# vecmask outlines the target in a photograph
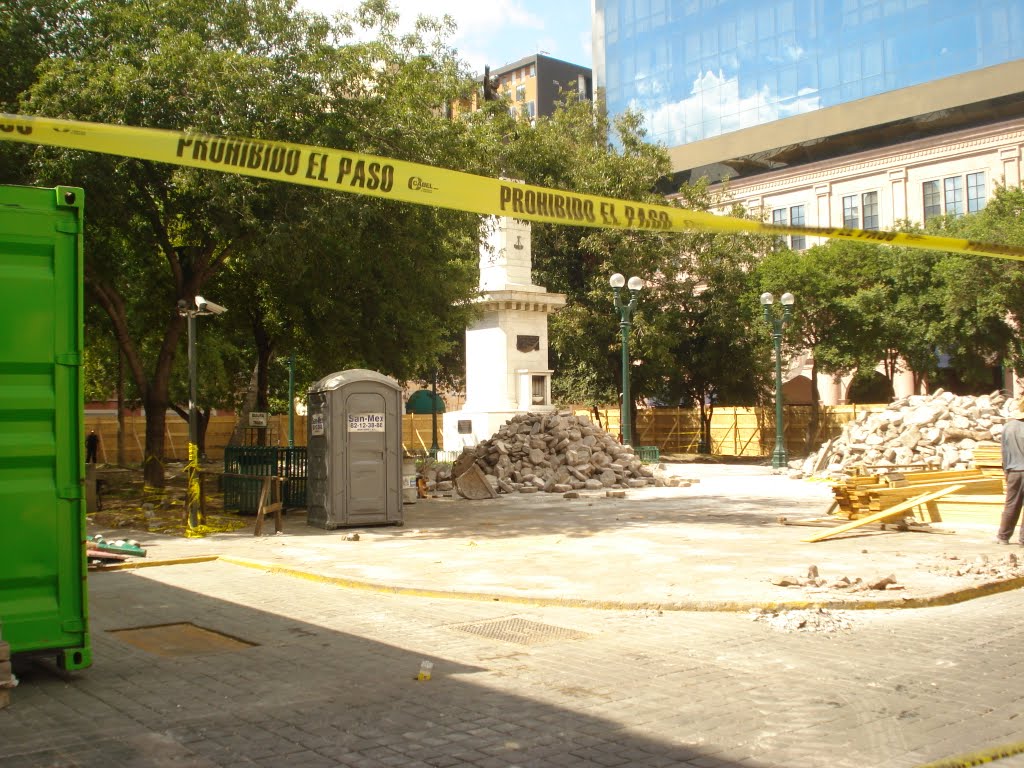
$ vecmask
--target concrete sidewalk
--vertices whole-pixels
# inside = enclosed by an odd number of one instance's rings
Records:
[[[195,539],[97,529],[109,538],[136,538],[149,552],[143,564],[207,557],[354,587],[409,594],[499,600],[532,604],[611,608],[655,607],[668,610],[741,610],[776,607],[891,608],[949,603],[1024,585],[1024,571],[1013,560],[1024,551],[994,544],[993,528],[939,526],[935,533],[864,529],[813,544],[802,541],[822,529],[778,522],[804,523],[824,517],[832,500],[830,484],[790,479],[761,465],[670,464],[669,472],[698,480],[691,487],[631,489],[624,499],[607,498],[600,491],[574,500],[547,494],[513,495],[487,501],[435,498],[404,505],[405,526],[326,531],[308,526],[302,511],[287,514],[284,534],[253,537],[252,528]],[[829,586],[844,577],[869,583],[887,576],[895,577],[895,584],[881,591]],[[771,583],[785,576],[805,577],[814,565],[826,585],[785,587]]]

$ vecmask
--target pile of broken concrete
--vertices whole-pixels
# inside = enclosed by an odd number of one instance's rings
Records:
[[[866,467],[879,471],[889,468],[919,467],[930,470],[968,469],[974,458],[974,449],[981,443],[998,444],[1009,412],[1013,410],[1015,403],[999,392],[978,396],[958,396],[941,389],[930,395],[916,395],[895,400],[883,410],[863,413],[844,427],[840,436],[827,442],[799,466],[804,474],[837,477],[848,475]]]
[[[575,491],[638,488],[653,485],[682,484],[687,482],[676,478],[655,478],[655,470],[643,464],[629,445],[622,445],[587,417],[564,411],[549,413],[527,413],[515,416],[499,429],[497,433],[474,448],[468,448],[453,466],[452,474],[459,492],[472,485],[472,476],[477,474],[493,492],[515,493],[547,492],[564,494]]]

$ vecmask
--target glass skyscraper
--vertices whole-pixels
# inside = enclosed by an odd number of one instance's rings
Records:
[[[603,91],[610,115],[632,108],[643,114],[650,139],[672,147],[906,87],[1024,58],[1024,0],[594,0],[594,84]]]

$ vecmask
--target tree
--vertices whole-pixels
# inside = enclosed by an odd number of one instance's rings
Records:
[[[34,182],[75,184],[86,187],[88,210],[86,278],[87,294],[105,310],[146,410],[145,476],[147,484],[161,487],[165,412],[173,404],[172,377],[184,334],[184,321],[175,310],[177,300],[189,302],[208,285],[236,291],[250,301],[235,304],[229,291],[220,300],[248,316],[258,347],[258,371],[266,371],[281,339],[304,338],[316,343],[312,355],[329,370],[361,364],[400,376],[442,353],[450,326],[465,317],[467,301],[475,288],[476,218],[464,214],[313,191],[243,177],[62,150],[42,149],[32,152]],[[153,5],[142,0],[98,0],[69,20],[66,42],[41,59],[20,110],[52,116],[320,144],[479,170],[488,165],[487,125],[448,121],[440,108],[468,84],[453,55],[438,41],[448,23],[422,21],[415,34],[398,39],[392,32],[397,19],[385,0],[374,0],[332,24],[318,15],[294,13],[290,1],[229,0],[200,8],[185,0]],[[376,41],[347,42],[358,25],[382,29]],[[222,323],[207,323],[209,338],[226,330]]]
[[[960,378],[977,388],[990,387],[989,369],[997,362],[1014,369],[1018,375],[1024,374],[1024,348],[1020,331],[1024,323],[1024,266],[1018,261],[946,253],[939,268],[944,288],[941,351],[950,356],[950,362]],[[998,186],[982,211],[962,217],[940,217],[928,222],[928,232],[1015,246],[1024,245],[1024,188]]]
[[[710,426],[716,404],[748,404],[761,400],[766,384],[766,373],[770,368],[769,345],[765,343],[753,279],[753,265],[768,243],[764,237],[695,233],[680,238],[686,263],[677,267],[680,271],[663,275],[652,311],[652,323],[659,329],[653,336],[659,341],[650,349],[651,373],[661,385],[655,385],[654,395],[664,402],[698,408],[700,417],[700,452],[710,452],[712,448]],[[708,200],[694,200],[689,207],[707,207]]]
[[[568,304],[551,318],[550,340],[555,377],[552,390],[559,400],[597,406],[615,400],[622,389],[618,324],[608,280],[614,272],[641,277],[645,282],[633,320],[630,353],[636,364],[631,370],[630,418],[635,418],[635,402],[650,399],[698,404],[704,416],[705,447],[714,402],[755,400],[760,380],[754,362],[764,356],[750,337],[750,321],[757,302],[750,302],[749,270],[768,242],[766,238],[705,233],[667,233],[612,230],[533,224],[534,281],[568,296]],[[503,172],[538,185],[643,202],[666,204],[657,188],[671,167],[663,148],[647,143],[637,114],[628,113],[609,123],[601,111],[570,99],[549,118],[539,118],[534,129],[518,129],[504,150]],[[680,188],[677,203],[691,209],[710,210],[720,204],[703,183]]]
[[[618,325],[607,279],[615,272],[651,279],[674,252],[673,236],[655,233],[534,224],[532,230],[534,282],[567,296],[567,306],[551,317],[549,334],[552,363],[556,373],[552,383],[553,395],[561,401],[595,405],[615,401],[622,385]],[[501,163],[503,173],[533,184],[639,201],[664,202],[654,191],[655,183],[670,170],[664,149],[645,143],[636,116],[626,115],[611,123],[587,103],[569,100],[558,108],[552,117],[539,117],[534,128],[518,128],[504,148]],[[646,291],[634,316],[634,356],[644,359],[647,324]],[[647,385],[639,372],[634,393],[638,399],[647,395]],[[611,133],[619,140],[618,149],[608,143]]]
[[[869,343],[858,307],[870,307],[880,299],[856,302],[861,291],[868,290],[876,279],[878,247],[847,241],[831,241],[800,252],[782,246],[766,254],[756,268],[759,291],[768,291],[778,296],[787,291],[797,296],[792,323],[786,334],[789,348],[812,353],[811,383],[813,408],[805,443],[811,449],[818,431],[820,396],[817,379],[819,372],[841,375],[857,368],[865,358],[870,359],[872,369],[878,357],[879,347]]]

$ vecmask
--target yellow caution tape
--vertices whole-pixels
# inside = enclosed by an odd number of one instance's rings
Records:
[[[798,234],[1024,260],[1024,248],[940,236],[881,231],[777,225],[664,205],[655,205],[551,189],[366,154],[304,145],[247,138],[227,138],[198,133],[122,126],[0,113],[0,140],[54,146],[231,173],[485,215],[510,216],[529,221],[589,227],[674,232],[699,230],[723,233]]]
[[[985,765],[996,762],[1004,758],[1024,753],[1024,742],[1017,742],[999,746],[973,753],[957,756],[918,766],[918,768],[967,768]]]

